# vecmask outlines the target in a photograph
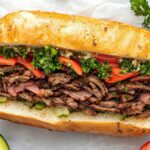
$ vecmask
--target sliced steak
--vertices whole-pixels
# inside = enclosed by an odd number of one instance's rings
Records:
[[[8,92],[11,96],[16,97],[17,96],[17,92],[15,90],[15,86],[13,85],[9,87],[8,88]]]
[[[150,110],[146,110],[139,115],[137,116],[140,118],[149,118],[150,116]]]
[[[28,92],[23,92],[18,94],[18,98],[20,98],[31,102],[35,100],[34,99]]]
[[[17,86],[15,88],[15,92],[18,93],[24,91],[27,87],[31,87],[34,86],[34,82],[32,81],[28,81],[30,82],[21,83]]]
[[[67,106],[68,106],[73,109],[77,109],[78,108],[78,104],[73,98],[69,97],[68,97],[66,101]]]
[[[42,101],[48,106],[53,107],[54,105],[54,103],[51,98],[46,98],[42,97],[41,100]]]
[[[143,111],[145,106],[146,105],[140,102],[133,102],[131,103],[125,103],[119,104],[118,109],[119,107],[120,111],[122,111],[123,114],[132,115],[141,114]]]
[[[25,68],[21,66],[2,66],[4,67],[0,67],[0,69],[4,74],[7,73],[19,72],[23,72],[21,71],[25,70]]]
[[[103,97],[101,92],[97,87],[95,88],[94,89],[88,86],[83,86],[84,89],[91,93],[91,94],[96,96],[100,102],[101,99],[102,101],[102,97]]]
[[[150,75],[145,75],[147,76],[137,76],[130,79],[131,82],[137,82],[150,81]]]
[[[11,74],[11,75],[4,78],[4,80],[7,84],[7,86],[9,86],[15,83],[26,82],[31,79],[32,79],[33,76],[32,75],[30,71],[29,70],[25,70],[23,73],[23,75],[19,75],[18,73]]]
[[[63,93],[77,100],[82,101],[88,100],[92,95],[92,94],[84,90],[80,91],[71,91],[65,90],[61,90],[62,92]]]
[[[73,83],[65,84],[64,83],[64,88],[69,90],[73,90],[78,91],[81,89],[78,87],[78,84],[77,86],[75,82],[71,82]]]
[[[38,86],[34,85],[29,86],[25,87],[25,89],[41,97],[42,96],[43,96],[41,92],[41,91]],[[44,90],[43,93],[44,95]]]
[[[142,93],[139,97],[139,101],[144,103],[145,104],[150,106],[150,93]]]
[[[8,93],[4,92],[0,92],[0,96],[2,96],[12,99],[13,99],[15,98]]]
[[[65,106],[66,105],[64,101],[64,98],[60,97],[56,97],[52,99],[55,106]]]
[[[121,111],[117,108],[112,108],[104,107],[92,104],[92,105],[89,106],[96,111],[101,112],[106,112],[119,113]]]
[[[92,103],[98,103],[99,101],[96,97],[92,96],[91,99],[90,97],[88,101]]]
[[[106,94],[105,100],[109,100],[119,98],[120,97],[118,93],[114,92],[116,93],[114,93],[110,92],[112,93],[107,93],[107,96]]]
[[[116,107],[118,107],[118,103],[114,101],[101,101],[99,104],[100,106],[105,107],[111,108]]]
[[[100,79],[95,76],[90,76],[89,75],[88,80],[98,86],[98,87],[101,91],[102,95],[105,96],[106,94],[107,92],[108,94],[108,91],[105,85],[101,80],[100,82]]]
[[[66,74],[67,73],[56,73],[52,74],[49,74],[48,78],[48,82],[52,84],[53,86],[59,84],[65,84],[71,81],[71,76]]]
[[[146,91],[150,91],[150,86],[147,86],[143,84],[135,83],[128,83],[126,84],[120,84],[122,85],[118,84],[116,85],[117,89],[121,91],[134,90],[139,90]]]
[[[134,98],[134,96],[129,94],[121,94],[121,101],[124,102],[132,101]]]
[[[97,112],[91,109],[84,109],[83,112],[88,115],[91,116],[96,116],[97,113],[95,113]]]

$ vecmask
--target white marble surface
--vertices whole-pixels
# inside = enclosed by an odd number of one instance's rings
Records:
[[[70,133],[56,132],[49,132],[48,130],[31,127],[23,125],[14,124],[7,121],[0,121],[0,133],[4,135],[8,142],[10,146],[11,150],[138,150],[141,144],[145,142],[150,139],[150,136],[139,137],[135,138],[125,138],[105,136],[101,135],[89,134],[74,133],[68,132]],[[130,9],[130,3],[126,0],[0,0],[0,16],[13,11],[26,9],[31,10],[40,10],[55,11],[73,14],[78,14],[96,17],[97,18],[107,18],[124,22],[138,26],[141,26],[142,18],[138,18],[134,16]]]

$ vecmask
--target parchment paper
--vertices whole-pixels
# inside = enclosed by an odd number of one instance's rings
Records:
[[[10,146],[11,150],[138,150],[140,145],[148,140],[150,140],[150,136],[139,137],[135,138],[126,138],[114,137],[99,135],[91,134],[73,133],[69,133],[49,132],[48,130],[42,129],[21,125],[16,124],[5,121],[0,121],[0,131],[5,137],[7,139]],[[143,19],[142,17],[136,17],[130,9],[130,4],[128,0],[0,0],[0,17],[4,15],[13,11],[22,10],[40,10],[53,11],[71,14],[78,14],[87,16],[91,16],[97,18],[103,18],[121,21],[127,23],[137,26],[141,27],[141,23]]]

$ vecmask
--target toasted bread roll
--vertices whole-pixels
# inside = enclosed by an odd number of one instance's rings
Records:
[[[79,16],[73,16],[62,14],[53,13],[36,11],[21,11],[12,13],[0,19],[0,45],[31,45],[38,46],[51,45],[55,47],[59,47],[62,49],[69,49],[79,51],[87,51],[118,56],[121,57],[129,57],[139,59],[150,59],[150,31],[139,28],[134,27],[129,25],[113,21],[93,19],[91,18]],[[120,119],[119,115],[100,113],[96,116],[88,116],[80,112],[80,113],[75,112],[70,114],[67,118],[58,118],[54,112],[53,108],[45,108],[42,110],[37,110],[26,105],[21,102],[15,101],[9,101],[6,103],[0,104],[0,118],[8,120],[19,123],[27,124],[35,126],[40,127],[46,128],[50,130],[65,131],[74,131],[96,133],[100,133],[109,135],[122,136],[137,136],[146,134],[150,134],[150,118],[143,119],[135,117],[130,117],[124,120]]]
[[[129,25],[113,21],[95,19],[86,17],[78,16],[73,16],[62,14],[45,12],[35,11],[22,11],[13,13],[7,15],[0,20],[0,43],[7,44],[9,43],[12,44],[38,45],[51,45],[62,48],[75,50],[97,52],[112,55],[116,55],[122,57],[131,57],[139,59],[150,59],[150,32],[143,29],[134,27]]]

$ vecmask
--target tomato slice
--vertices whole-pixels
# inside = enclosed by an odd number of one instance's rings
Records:
[[[131,72],[123,74],[120,73],[124,70],[122,69],[117,67],[113,67],[115,68],[112,68],[112,75],[111,73],[110,78],[105,80],[107,83],[114,83],[125,80],[126,79],[139,75],[139,72]]]
[[[141,146],[140,150],[150,150],[150,141],[147,142],[143,145]]]
[[[69,66],[79,75],[82,75],[83,71],[81,65],[77,62],[68,58],[61,56],[59,58],[59,62],[62,64]]]
[[[0,65],[10,65],[14,66],[16,64],[17,60],[14,58],[6,58],[2,56],[0,56]]]
[[[95,57],[98,61],[102,62],[106,62],[116,64],[120,63],[119,62],[119,57],[113,56],[102,54],[97,54],[99,55],[95,55]]]
[[[43,72],[42,73],[39,69],[35,69],[33,65],[32,66],[31,62],[25,59],[23,59],[19,57],[18,56],[17,62],[21,64],[28,69],[38,78],[44,78],[44,76],[45,76]]]

